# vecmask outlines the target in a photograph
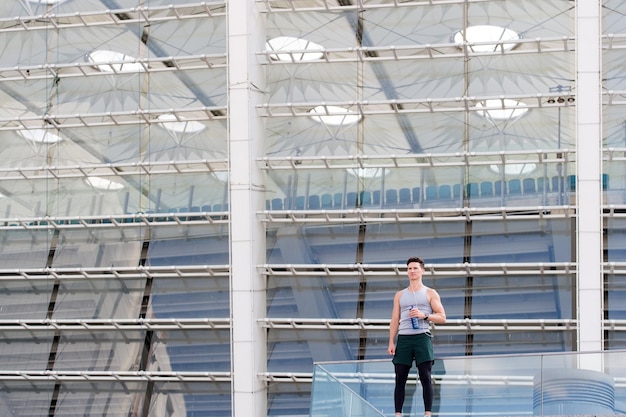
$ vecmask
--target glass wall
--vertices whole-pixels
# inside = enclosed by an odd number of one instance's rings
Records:
[[[199,2],[180,0],[7,0],[0,3],[0,259],[0,391],[5,415],[164,416],[308,416],[315,362],[387,359],[388,329],[393,294],[407,285],[405,260],[418,255],[426,261],[425,283],[440,292],[449,322],[434,329],[436,355],[449,357],[577,351],[596,341],[608,350],[626,348],[623,294],[625,286],[626,138],[624,71],[626,20],[619,0],[445,0],[415,1],[239,0]],[[596,195],[580,193],[597,185],[601,208],[591,214],[581,208]],[[590,98],[601,118],[601,133],[591,130]],[[597,83],[585,77],[596,56],[602,64]],[[592,274],[579,275],[590,253],[599,255]],[[603,27],[599,39],[586,38],[592,22]],[[600,236],[601,244],[588,247],[588,235]],[[580,44],[594,53],[581,57]],[[580,112],[582,90],[587,108]],[[584,330],[598,328],[598,338]]]

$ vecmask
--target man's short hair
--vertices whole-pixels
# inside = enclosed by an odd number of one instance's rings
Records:
[[[425,265],[424,261],[421,258],[417,257],[410,257],[407,261],[407,267],[410,263],[415,262],[416,262],[420,264],[422,268],[423,270],[425,266]]]

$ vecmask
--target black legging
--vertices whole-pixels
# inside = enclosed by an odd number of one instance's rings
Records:
[[[431,377],[431,373],[433,361],[427,361],[417,365],[419,378],[422,386],[422,393],[424,405],[424,410],[428,412],[432,411],[433,395],[434,395]],[[406,384],[411,367],[406,365],[399,364],[395,364],[395,388],[394,393],[395,413],[402,413],[403,403],[404,405]]]

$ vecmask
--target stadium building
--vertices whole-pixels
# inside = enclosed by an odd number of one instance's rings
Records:
[[[450,357],[512,353],[609,351],[626,348],[626,29],[624,0],[245,0],[191,2],[180,0],[3,0],[0,5],[0,408],[5,416],[165,416],[180,417],[309,416],[314,362],[387,359],[388,329],[393,293],[407,285],[406,259],[419,255],[426,263],[425,283],[439,290],[449,322],[434,329],[436,355]]]

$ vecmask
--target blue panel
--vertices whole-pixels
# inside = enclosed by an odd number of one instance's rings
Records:
[[[333,198],[331,194],[326,193],[321,196],[321,208],[324,209],[332,209],[333,207]]]
[[[470,199],[479,197],[479,185],[476,183],[467,183],[467,194]]]
[[[316,210],[321,208],[321,203],[320,196],[318,195],[310,195],[309,197],[308,206],[309,204],[309,209]]]
[[[454,184],[452,187],[452,195],[455,200],[458,200],[460,197],[461,199],[461,185],[459,184]]]
[[[536,181],[537,181],[537,190],[539,193],[543,193],[544,191],[548,192],[550,191],[549,182],[546,178],[542,177],[538,177]]]
[[[306,202],[305,196],[298,196],[297,195],[294,209],[297,210],[303,210],[305,207],[305,200]]]
[[[386,198],[385,199],[385,204],[388,205],[396,205],[398,202],[398,194],[396,189],[388,189],[385,194]]]
[[[381,191],[379,190],[377,190],[372,193],[373,195],[373,204],[377,206],[379,206],[381,202]]]
[[[282,210],[283,208],[283,200],[279,198],[273,198],[271,202],[272,206],[271,209],[274,210]]]
[[[521,188],[521,181],[518,179],[511,179],[508,184],[509,194],[514,195],[521,194],[522,189]]]
[[[525,194],[534,194],[537,192],[535,179],[533,178],[524,178],[522,182],[523,192]]]
[[[444,200],[450,200],[452,197],[452,189],[450,185],[448,185],[444,184],[439,187],[438,192],[439,199]]]
[[[482,181],[480,185],[480,193],[482,197],[491,197],[494,195],[493,190],[493,186],[492,182],[488,181]]]
[[[333,196],[333,205],[335,209],[339,209],[343,208],[344,204],[343,203],[343,194],[341,193],[335,193]]]
[[[428,185],[425,191],[426,195],[425,197],[427,201],[435,200],[439,199],[438,198],[437,186],[433,185]]]
[[[506,184],[501,180],[498,180],[494,182],[494,195],[497,196],[501,196],[503,195],[503,191],[505,188]]]
[[[369,191],[361,191],[359,194],[359,205],[362,206],[368,206],[372,205],[372,193]]]
[[[574,175],[568,175],[567,179],[568,189],[571,191],[576,191],[576,176]]]
[[[351,208],[355,208],[357,205],[357,193],[355,192],[348,192],[346,198],[346,204],[347,202],[346,208],[350,209]]]
[[[412,199],[413,203],[419,203],[421,200],[421,188],[419,187],[413,187],[412,192]]]
[[[412,200],[411,195],[411,190],[408,188],[401,188],[399,191],[399,202],[402,203],[411,203]]]

